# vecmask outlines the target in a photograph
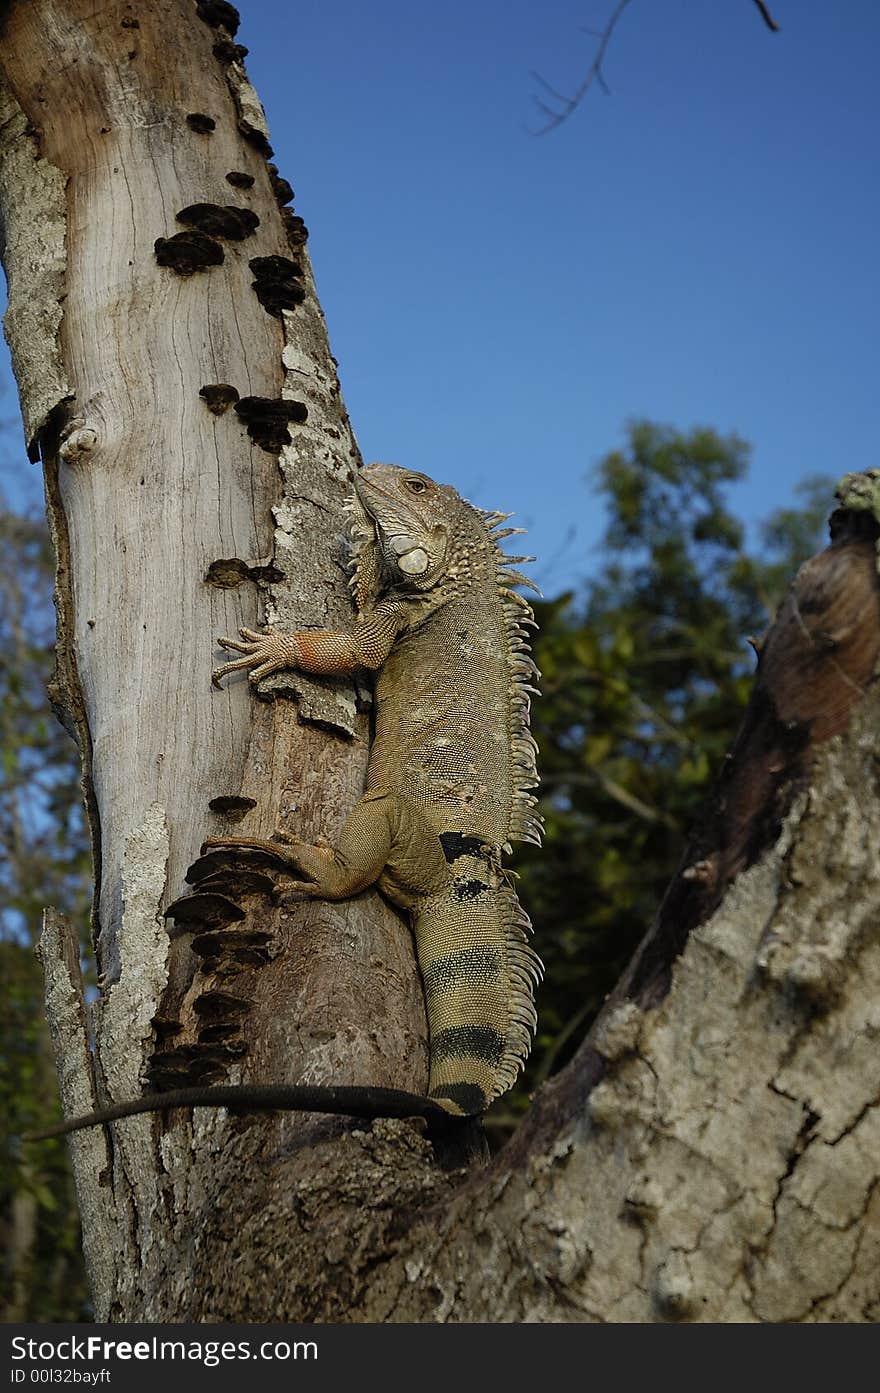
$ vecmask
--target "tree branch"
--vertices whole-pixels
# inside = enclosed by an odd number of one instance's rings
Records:
[[[556,110],[545,101],[535,95],[533,99],[538,110],[546,119],[545,124],[533,133],[543,135],[557,128],[575,111],[594,82],[598,84],[607,95],[610,91],[602,70],[602,65],[615,28],[630,0],[619,0],[603,31],[592,31],[598,38],[598,44],[592,64],[575,92],[570,96],[560,93],[537,72],[532,70],[532,76],[558,105]],[[772,17],[764,0],[753,0],[767,27],[773,32],[779,32],[779,26]]]
[[[555,129],[571,115],[580,103],[594,82],[598,82],[604,91],[609,91],[602,72],[602,64],[609,44],[617,24],[630,0],[619,0],[605,28],[600,34],[597,49],[592,63],[582,82],[572,96],[567,97],[553,89],[538,73],[533,71],[532,75],[560,105],[559,110],[555,112],[538,98],[534,99],[539,110],[548,118],[544,126],[534,133],[544,135]]]
[[[767,27],[773,32],[779,32],[779,25],[775,22],[770,14],[766,5],[762,0],[754,0],[754,1]]]

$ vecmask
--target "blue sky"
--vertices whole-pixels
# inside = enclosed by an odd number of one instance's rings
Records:
[[[608,0],[448,0],[442,7],[409,0],[242,0],[241,40],[251,49],[248,70],[267,108],[277,163],[296,188],[348,405],[365,457],[404,463],[454,485],[482,506],[516,510],[541,561],[535,572],[550,593],[588,573],[603,520],[587,478],[592,464],[621,441],[625,419],[643,415],[682,427],[703,423],[738,431],[755,445],[751,476],[734,501],[751,521],[790,501],[799,478],[877,465],[878,147],[877,55],[880,50],[880,6],[869,0],[771,0],[781,33],[770,34],[750,0],[631,0],[604,63],[611,96],[594,89],[576,114],[553,134],[537,137],[532,68],[563,91],[578,83],[596,43],[584,29],[602,26],[614,5]],[[17,496],[35,471],[16,459],[6,490]]]

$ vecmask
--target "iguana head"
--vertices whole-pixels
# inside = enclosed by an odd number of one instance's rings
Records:
[[[378,581],[375,562],[393,584],[417,590],[428,590],[443,574],[449,550],[450,535],[456,514],[463,504],[454,489],[436,484],[422,473],[387,464],[370,464],[353,476],[355,524],[359,534],[361,566],[367,563],[366,551],[373,550],[373,564],[364,568],[375,573],[371,580]]]

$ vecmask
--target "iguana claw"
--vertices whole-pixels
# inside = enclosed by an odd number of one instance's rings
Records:
[[[236,670],[250,668],[249,681],[255,683],[277,671],[295,666],[296,654],[295,644],[291,637],[280,634],[271,629],[260,632],[242,626],[239,631],[241,639],[222,637],[217,640],[219,647],[245,655],[223,665],[212,672],[212,684],[218,688],[223,678]]]

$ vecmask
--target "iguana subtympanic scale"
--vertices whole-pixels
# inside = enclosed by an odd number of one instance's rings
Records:
[[[282,893],[341,900],[373,884],[411,917],[425,990],[430,1036],[429,1097],[452,1113],[475,1114],[511,1085],[528,1053],[536,1020],[532,994],[542,966],[526,940],[529,923],[500,860],[512,840],[539,841],[540,821],[534,810],[536,746],[528,727],[530,693],[538,673],[527,649],[532,609],[513,587],[531,584],[501,550],[498,541],[520,529],[501,528],[508,515],[484,513],[423,474],[378,463],[357,472],[351,506],[354,542],[351,585],[359,622],[350,632],[304,630],[288,635],[242,629],[240,639],[222,638],[221,646],[243,655],[215,671],[213,681],[246,667],[252,683],[285,667],[330,676],[375,671],[376,717],[365,794],[347,820],[333,849],[294,841],[262,843],[232,838],[210,839],[208,847],[269,846],[293,872]]]

